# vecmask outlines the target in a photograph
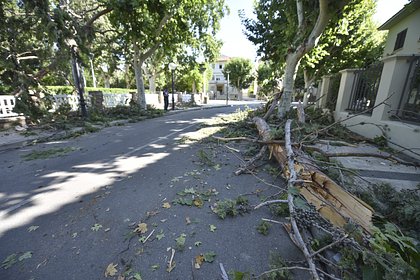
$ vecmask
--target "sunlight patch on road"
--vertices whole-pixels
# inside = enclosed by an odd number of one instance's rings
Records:
[[[49,185],[42,189],[45,192],[33,195],[30,199],[22,200],[15,199],[7,203],[13,204],[8,209],[0,212],[0,237],[6,232],[12,229],[31,223],[37,218],[54,212],[68,204],[76,202],[82,197],[96,192],[103,187],[111,185],[117,181],[123,176],[128,176],[135,173],[151,164],[155,163],[169,155],[169,153],[149,153],[139,156],[121,156],[112,161],[102,163],[98,162],[84,165],[75,166],[73,171],[66,171],[52,172],[41,177],[46,178],[54,179]]]

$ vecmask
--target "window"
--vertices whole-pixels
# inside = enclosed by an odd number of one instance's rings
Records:
[[[221,63],[219,66],[219,69],[222,69],[223,67],[223,65]]]
[[[402,31],[397,34],[397,37],[394,48],[394,51],[403,47],[404,45],[406,35],[407,31],[407,29],[406,29]]]

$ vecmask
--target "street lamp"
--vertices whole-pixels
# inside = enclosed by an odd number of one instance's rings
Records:
[[[169,63],[169,69],[171,70],[172,74],[172,110],[175,110],[174,93],[174,72],[177,67],[178,66],[174,63],[173,62]]]
[[[228,105],[229,95],[229,78],[230,70],[226,70],[225,73],[227,73],[227,88],[226,101],[226,105]]]

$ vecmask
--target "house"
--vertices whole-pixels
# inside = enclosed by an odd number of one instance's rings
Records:
[[[388,145],[398,151],[400,150],[412,157],[420,159],[420,0],[413,0],[381,26],[378,30],[388,30],[388,36],[381,61],[365,69],[347,69],[340,71],[341,77],[337,100],[335,107],[334,116],[336,120],[344,120],[343,124],[353,131],[368,138],[383,136],[387,138]],[[328,91],[331,83],[330,76],[325,76],[321,84],[320,96],[328,96]],[[318,105],[322,107],[328,97],[319,100]]]
[[[215,62],[211,64],[212,69],[213,73],[212,78],[209,82],[209,88],[210,93],[209,95],[210,99],[219,99],[223,100],[227,98],[226,97],[227,91],[229,94],[229,99],[240,100],[240,96],[236,88],[229,84],[229,91],[227,90],[228,84],[227,80],[224,76],[223,71],[225,65],[231,58],[222,54]]]

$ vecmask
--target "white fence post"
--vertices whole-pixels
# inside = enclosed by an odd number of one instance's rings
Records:
[[[0,117],[11,117],[18,116],[18,114],[14,112],[13,111],[13,110],[15,106],[15,97],[11,95],[0,95]]]

